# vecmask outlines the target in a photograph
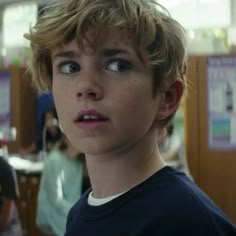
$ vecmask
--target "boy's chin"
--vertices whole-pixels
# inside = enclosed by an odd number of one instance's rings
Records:
[[[84,153],[86,157],[95,157],[103,159],[112,159],[119,156],[123,153],[123,150],[115,145],[111,143],[105,143],[107,144],[102,144],[94,145],[94,144],[83,146],[81,149],[83,153]]]
[[[87,156],[104,156],[112,152],[113,148],[114,147],[107,142],[104,142],[96,140],[90,141],[86,140],[82,140],[77,144],[79,145],[76,145],[82,153],[83,153]]]

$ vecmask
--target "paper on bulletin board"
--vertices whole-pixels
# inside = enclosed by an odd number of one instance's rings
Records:
[[[207,74],[208,88],[208,125],[209,129],[208,131],[209,149],[236,149],[236,57],[230,56],[226,57],[209,57],[208,60]]]
[[[8,72],[0,72],[0,131],[3,132],[5,131],[3,130],[9,130],[11,124],[10,115],[10,73]]]

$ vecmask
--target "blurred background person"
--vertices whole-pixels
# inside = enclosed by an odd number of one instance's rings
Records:
[[[56,110],[53,106],[44,111],[42,119],[42,123],[41,127],[42,127],[41,133],[37,139],[27,147],[20,149],[19,154],[22,156],[28,156],[26,155],[37,153],[43,150],[43,134],[44,128],[46,128],[45,145],[46,143],[45,151],[50,152],[58,143],[61,138],[62,133],[59,126],[55,121],[58,121]]]
[[[38,197],[37,216],[37,224],[41,230],[44,235],[50,235],[63,236],[65,231],[66,221],[68,213],[70,209],[76,201],[80,198],[82,191],[83,169],[83,162],[84,156],[77,150],[71,145],[67,138],[63,135],[60,143],[58,149],[52,150],[45,161],[40,186]]]
[[[16,202],[15,202],[18,196],[18,189],[16,180],[16,176],[14,171],[7,161],[2,157],[0,155],[0,236],[22,236],[22,230],[18,215],[17,209],[16,206]]]
[[[168,165],[172,166],[178,170],[183,172],[189,176],[192,179],[188,166],[185,149],[183,141],[183,139],[175,132],[174,125],[173,121],[161,131],[158,136],[158,143],[160,152],[163,158]]]

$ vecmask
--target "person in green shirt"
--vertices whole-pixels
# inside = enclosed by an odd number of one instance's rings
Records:
[[[45,161],[40,186],[38,198],[37,216],[36,223],[40,228],[43,233],[52,234],[58,236],[64,235],[65,228],[66,224],[66,220],[70,209],[79,198],[80,198],[82,190],[83,164],[82,158],[83,154],[79,153],[69,142],[67,138],[63,134],[63,136],[58,149],[53,150]]]

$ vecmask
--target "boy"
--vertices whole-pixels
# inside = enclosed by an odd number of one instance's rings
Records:
[[[199,188],[198,188],[184,175],[167,166],[159,153],[156,134],[171,121],[177,109],[185,87],[186,57],[186,44],[182,27],[166,13],[165,9],[151,0],[64,0],[48,9],[45,16],[39,19],[38,23],[26,37],[30,40],[33,53],[32,62],[32,78],[39,90],[52,89],[58,115],[64,131],[71,142],[85,154],[92,187],[70,211],[67,222],[66,236],[129,236],[171,236],[175,235],[188,236],[199,236],[236,235],[235,227]]]

